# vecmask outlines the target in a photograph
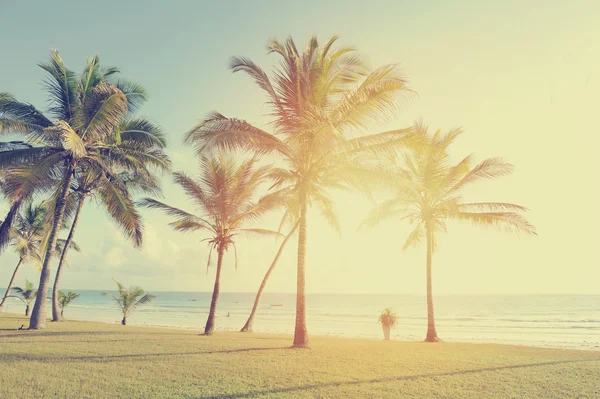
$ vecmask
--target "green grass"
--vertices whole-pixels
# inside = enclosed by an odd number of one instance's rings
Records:
[[[487,344],[441,343],[435,344],[312,337],[310,350],[290,349],[291,336],[253,333],[218,333],[210,337],[203,337],[192,331],[126,326],[86,322],[48,323],[47,329],[39,331],[16,331],[27,320],[17,315],[0,315],[0,398],[307,398],[545,398],[600,398],[600,352],[547,349]]]

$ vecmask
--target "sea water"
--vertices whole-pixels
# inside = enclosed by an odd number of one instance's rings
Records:
[[[600,295],[436,295],[434,301],[438,337],[446,341],[511,344],[600,350]],[[309,332],[314,335],[382,339],[382,329],[377,319],[382,308],[391,307],[397,313],[399,320],[397,327],[392,330],[392,339],[418,341],[424,338],[427,326],[425,295],[331,294],[308,294],[307,299],[307,323]],[[158,297],[150,304],[142,306],[128,318],[128,324],[184,328],[202,331],[209,311],[211,293],[191,292],[152,292]],[[254,332],[293,333],[295,316],[295,295],[290,293],[265,293],[254,322]],[[76,290],[82,295],[65,309],[65,319],[119,323],[121,319],[120,310],[112,298],[101,295],[104,291]],[[245,323],[254,302],[254,293],[221,293],[218,304],[216,330],[239,330]],[[15,313],[24,311],[24,305],[19,301],[11,297],[6,310]]]

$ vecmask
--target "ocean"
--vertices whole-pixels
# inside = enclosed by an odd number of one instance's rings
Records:
[[[437,331],[441,339],[447,341],[526,345],[534,346],[600,350],[600,295],[439,295],[434,297]],[[386,307],[392,307],[399,317],[398,326],[392,330],[392,340],[420,341],[425,337],[427,321],[424,295],[334,294],[309,294],[307,298],[307,324],[310,335],[320,335],[382,339],[382,330],[377,320],[380,311]],[[158,297],[153,303],[141,307],[128,318],[128,324],[182,328],[202,331],[208,314],[211,293],[193,292],[152,292]],[[295,313],[295,295],[288,293],[264,293],[254,324],[254,332],[293,333]],[[102,295],[103,291],[80,290],[81,296],[65,310],[65,319],[120,323],[120,310],[114,300]],[[254,293],[222,293],[219,299],[217,317],[217,330],[237,331],[244,325],[253,304]],[[24,312],[24,305],[16,299],[10,298],[6,312]]]

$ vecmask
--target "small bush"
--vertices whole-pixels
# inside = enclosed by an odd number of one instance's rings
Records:
[[[381,313],[378,320],[382,325],[391,327],[392,328],[396,326],[398,319],[398,318],[395,312],[390,308],[385,308]]]

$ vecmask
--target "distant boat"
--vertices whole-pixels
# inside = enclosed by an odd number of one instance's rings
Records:
[[[272,304],[269,306],[283,306],[283,304]]]
[[[197,301],[197,299],[195,299],[191,298],[193,299],[188,299],[188,301]]]

